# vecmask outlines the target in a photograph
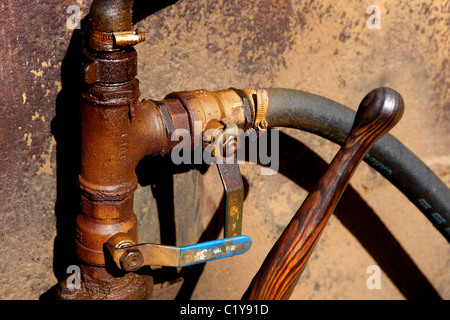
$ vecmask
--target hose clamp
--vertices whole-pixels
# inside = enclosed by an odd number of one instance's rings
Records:
[[[93,29],[90,32],[90,42],[92,42],[100,45],[109,46],[113,47],[120,46],[134,45],[139,43],[145,41],[145,35],[137,30],[132,31],[112,32],[103,32]]]
[[[268,127],[267,116],[269,103],[268,98],[268,94],[266,90],[264,89],[258,89],[256,92],[256,114],[254,126],[255,129],[260,132],[266,130]]]

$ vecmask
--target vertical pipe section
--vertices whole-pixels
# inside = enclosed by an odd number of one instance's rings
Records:
[[[81,261],[82,280],[81,287],[76,290],[70,290],[65,281],[61,284],[58,298],[67,300],[82,299],[146,299],[152,294],[153,282],[151,275],[119,272],[108,267],[107,260],[104,253],[104,245],[111,236],[117,233],[125,233],[137,243],[137,220],[133,208],[133,196],[138,184],[135,169],[138,161],[147,153],[158,153],[158,148],[164,144],[165,138],[164,124],[160,110],[153,104],[142,104],[138,103],[139,93],[139,81],[135,79],[137,67],[137,55],[131,46],[115,48],[90,41],[88,47],[83,52],[83,78],[86,86],[82,96],[82,139],[81,170],[79,178],[81,194],[81,213],[77,216],[75,246],[77,254]],[[107,33],[130,30],[132,26],[132,0],[94,0],[90,12],[91,31]]]
[[[99,85],[94,85],[83,94],[82,115],[82,140],[81,171],[79,179],[82,193],[82,212],[77,219],[77,234],[76,245],[77,253],[81,260],[89,265],[104,266],[105,262],[103,251],[103,245],[111,235],[117,232],[126,233],[137,242],[136,218],[133,211],[133,194],[137,186],[137,178],[134,172],[136,161],[133,153],[129,150],[131,145],[130,136],[132,124],[129,115],[129,106],[135,102],[137,93],[137,81],[132,81],[124,84],[111,86]]]

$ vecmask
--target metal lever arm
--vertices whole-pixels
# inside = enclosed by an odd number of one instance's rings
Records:
[[[238,236],[242,233],[242,215],[243,211],[244,189],[243,183],[238,164],[236,163],[226,164],[218,162],[217,167],[223,183],[225,195],[225,214],[224,237],[226,238]]]
[[[111,237],[106,243],[106,247],[117,266],[126,271],[135,271],[144,266],[158,266],[181,267],[233,256],[246,252],[251,247],[251,239],[247,236],[241,235],[242,227],[242,214],[244,195],[244,188],[236,156],[237,142],[237,126],[226,118],[216,124],[212,141],[206,141],[204,144],[215,158],[225,191],[225,215],[224,238],[182,247],[170,246],[149,243],[141,244],[136,244],[130,240],[127,234],[119,233]]]
[[[212,141],[204,142],[205,150],[209,150],[214,158],[221,178],[224,189],[225,205],[225,214],[224,237],[227,238],[241,235],[242,229],[243,206],[244,196],[244,187],[237,159],[238,139],[238,127],[230,120],[225,118],[216,124],[216,131],[213,135]]]
[[[157,266],[182,267],[202,263],[209,261],[225,258],[245,253],[251,247],[251,239],[247,236],[240,236],[210,241],[192,245],[178,247],[147,243],[146,244],[130,245],[121,246],[121,239],[127,235],[121,234],[117,234],[109,239],[106,246],[117,266],[125,271],[135,271],[144,266]]]
[[[394,90],[387,88],[380,88],[372,91],[364,98],[359,107],[351,130],[346,140],[325,173],[313,189],[297,212],[272,249],[244,295],[244,299],[288,299],[293,291],[322,232],[330,216],[358,165],[376,141],[396,125],[402,116],[404,108],[401,96]]]

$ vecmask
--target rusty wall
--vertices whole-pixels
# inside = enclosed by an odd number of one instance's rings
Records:
[[[449,26],[449,1],[365,1],[235,0],[200,1],[182,0],[150,8],[142,1],[136,1],[136,21],[139,29],[147,34],[147,41],[137,46],[142,97],[158,99],[173,91],[198,88],[215,89],[233,87],[282,87],[302,90],[322,95],[355,109],[365,94],[375,87],[389,86],[402,93],[406,106],[405,116],[392,133],[431,167],[446,183],[450,185]],[[0,65],[1,83],[0,136],[1,140],[0,299],[37,299],[44,296],[65,275],[66,267],[76,261],[72,252],[73,220],[79,208],[77,191],[79,126],[77,103],[77,71],[82,30],[67,29],[68,7],[75,4],[86,17],[90,0],[39,1],[7,0],[0,3]],[[437,294],[446,299],[450,298],[450,279],[447,272],[450,261],[450,246],[408,200],[371,168],[362,163],[328,225],[292,298],[297,299],[403,299]],[[269,249],[337,150],[335,145],[305,133],[283,129],[281,158],[286,174],[261,176],[257,165],[245,164],[241,168],[247,187],[243,232],[253,238],[253,246],[249,253],[232,259],[213,262],[200,270],[197,285],[189,294],[193,299],[239,299]],[[202,167],[171,169],[170,174],[162,170],[155,175],[150,168],[167,166],[167,162],[146,158],[138,167],[140,186],[137,192],[135,209],[138,216],[140,240],[185,243],[198,241],[206,229],[221,232],[211,217],[222,202],[220,179],[215,169]],[[369,290],[366,285],[368,265],[379,265],[382,270],[380,290]],[[375,3],[381,10],[381,29],[368,29],[366,8]],[[159,229],[159,224],[174,230],[174,235]]]

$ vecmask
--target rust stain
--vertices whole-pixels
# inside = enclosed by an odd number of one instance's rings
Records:
[[[283,0],[275,2],[269,0],[265,0],[254,3],[252,8],[254,11],[253,19],[242,17],[235,18],[230,28],[230,32],[238,32],[245,27],[251,33],[242,40],[242,48],[238,59],[239,67],[243,73],[248,73],[252,74],[258,72],[266,67],[285,65],[287,64],[282,55],[293,43],[291,36],[292,21],[293,11],[290,1]],[[238,12],[245,12],[244,7],[246,6],[242,1],[233,8]]]
[[[353,23],[348,23],[350,24],[346,24],[343,29],[340,33],[338,38],[341,42],[345,43],[346,41],[347,40],[351,38],[351,33],[349,29],[351,28],[352,24]]]

